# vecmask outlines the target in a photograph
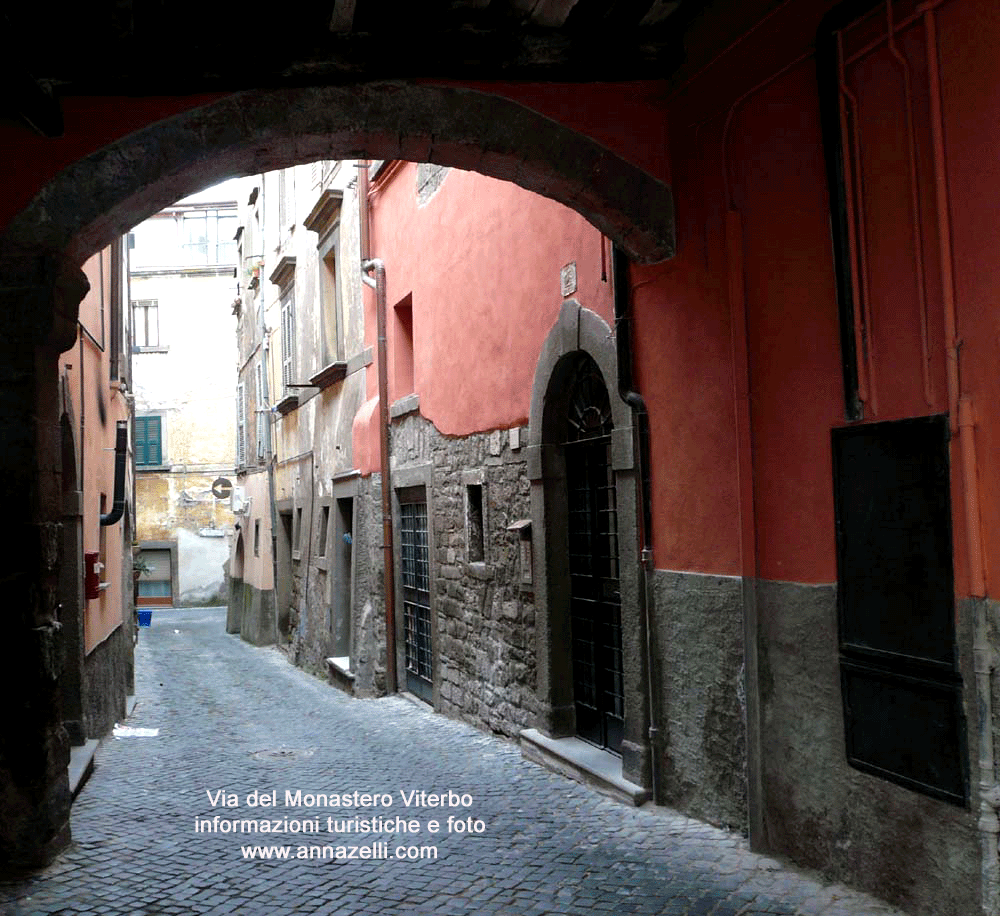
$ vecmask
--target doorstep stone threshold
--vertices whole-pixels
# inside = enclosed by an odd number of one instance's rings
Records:
[[[70,762],[68,768],[69,784],[71,797],[75,798],[93,771],[94,761],[99,744],[98,739],[89,739],[84,744],[71,747],[70,752]]]
[[[328,683],[348,693],[353,694],[355,674],[350,665],[350,657],[329,657],[325,659],[328,675]]]
[[[520,734],[520,743],[523,756],[552,770],[594,788],[615,799],[637,807],[649,800],[650,791],[629,781],[622,776],[622,758],[608,751],[590,744],[576,737],[549,738],[536,729],[525,729]]]
[[[88,739],[83,744],[70,747],[70,761],[67,769],[71,799],[75,799],[94,770],[96,754],[100,744],[100,739]],[[130,717],[134,711],[137,704],[137,697],[133,693],[125,697],[125,718]]]

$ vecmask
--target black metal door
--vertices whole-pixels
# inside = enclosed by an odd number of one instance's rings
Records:
[[[619,753],[623,735],[624,701],[616,502],[614,478],[610,458],[612,424],[608,393],[596,364],[588,358],[581,362],[571,392],[565,453],[567,474],[570,593],[573,683],[578,736]]]
[[[406,680],[408,690],[428,702],[433,702],[432,678],[432,639],[429,582],[429,561],[427,511],[426,502],[407,501],[401,503],[401,542]]]

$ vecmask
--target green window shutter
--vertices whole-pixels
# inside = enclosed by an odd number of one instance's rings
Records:
[[[157,416],[135,417],[135,453],[137,466],[157,466],[163,463],[162,456],[161,418]]]
[[[146,430],[148,417],[135,417],[135,444],[134,442],[136,466],[142,466],[148,464],[146,445],[147,434]]]

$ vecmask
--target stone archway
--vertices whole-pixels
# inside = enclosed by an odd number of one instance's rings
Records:
[[[222,179],[319,159],[400,158],[480,171],[564,203],[584,216],[638,262],[657,262],[675,251],[671,188],[590,138],[507,98],[472,89],[387,82],[348,86],[249,91],[226,96],[127,135],[64,168],[0,234],[0,307],[7,320],[0,361],[0,417],[5,443],[0,462],[4,501],[15,523],[13,566],[19,573],[5,597],[19,612],[10,622],[0,659],[5,694],[27,698],[9,708],[0,748],[0,858],[26,865],[45,864],[69,840],[66,772],[68,746],[60,715],[58,589],[61,504],[58,464],[59,416],[56,358],[75,341],[78,306],[88,286],[79,265],[131,227],[181,197]],[[626,772],[640,772],[641,744],[626,720]],[[558,711],[558,695],[545,701]]]
[[[134,225],[179,198],[225,178],[270,170],[319,159],[394,158],[428,162],[475,171],[514,183],[573,208],[600,229],[637,262],[654,263],[674,254],[674,223],[671,188],[584,135],[507,98],[471,89],[399,83],[373,83],[360,86],[248,91],[234,94],[139,130],[70,165],[54,178],[10,224],[4,234],[9,261],[19,253],[59,252],[80,263]]]
[[[539,730],[549,738],[572,736],[577,732],[573,682],[567,483],[565,448],[567,416],[574,372],[584,354],[594,361],[609,393],[612,424],[610,454],[618,516],[618,557],[620,565],[621,623],[624,664],[624,737],[621,743],[622,776],[639,787],[649,784],[649,749],[645,737],[647,705],[639,613],[640,580],[637,536],[636,463],[631,411],[616,394],[617,362],[613,333],[601,317],[571,300],[564,303],[560,316],[546,339],[536,367],[531,404],[527,466],[531,487],[533,536],[537,566],[535,579]]]

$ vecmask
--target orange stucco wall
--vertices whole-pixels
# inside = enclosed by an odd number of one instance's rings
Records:
[[[88,653],[110,635],[122,622],[127,602],[123,600],[122,575],[123,552],[131,546],[124,541],[125,517],[114,525],[100,526],[101,494],[105,496],[105,512],[111,512],[114,492],[116,423],[129,417],[125,395],[110,378],[111,282],[111,251],[107,248],[83,265],[92,287],[80,306],[80,322],[93,339],[80,331],[77,346],[61,355],[60,374],[64,378],[77,452],[77,472],[82,466],[83,522],[83,553],[100,553],[103,538],[105,567],[99,580],[107,585],[98,598],[85,600],[84,621],[85,649]]]

